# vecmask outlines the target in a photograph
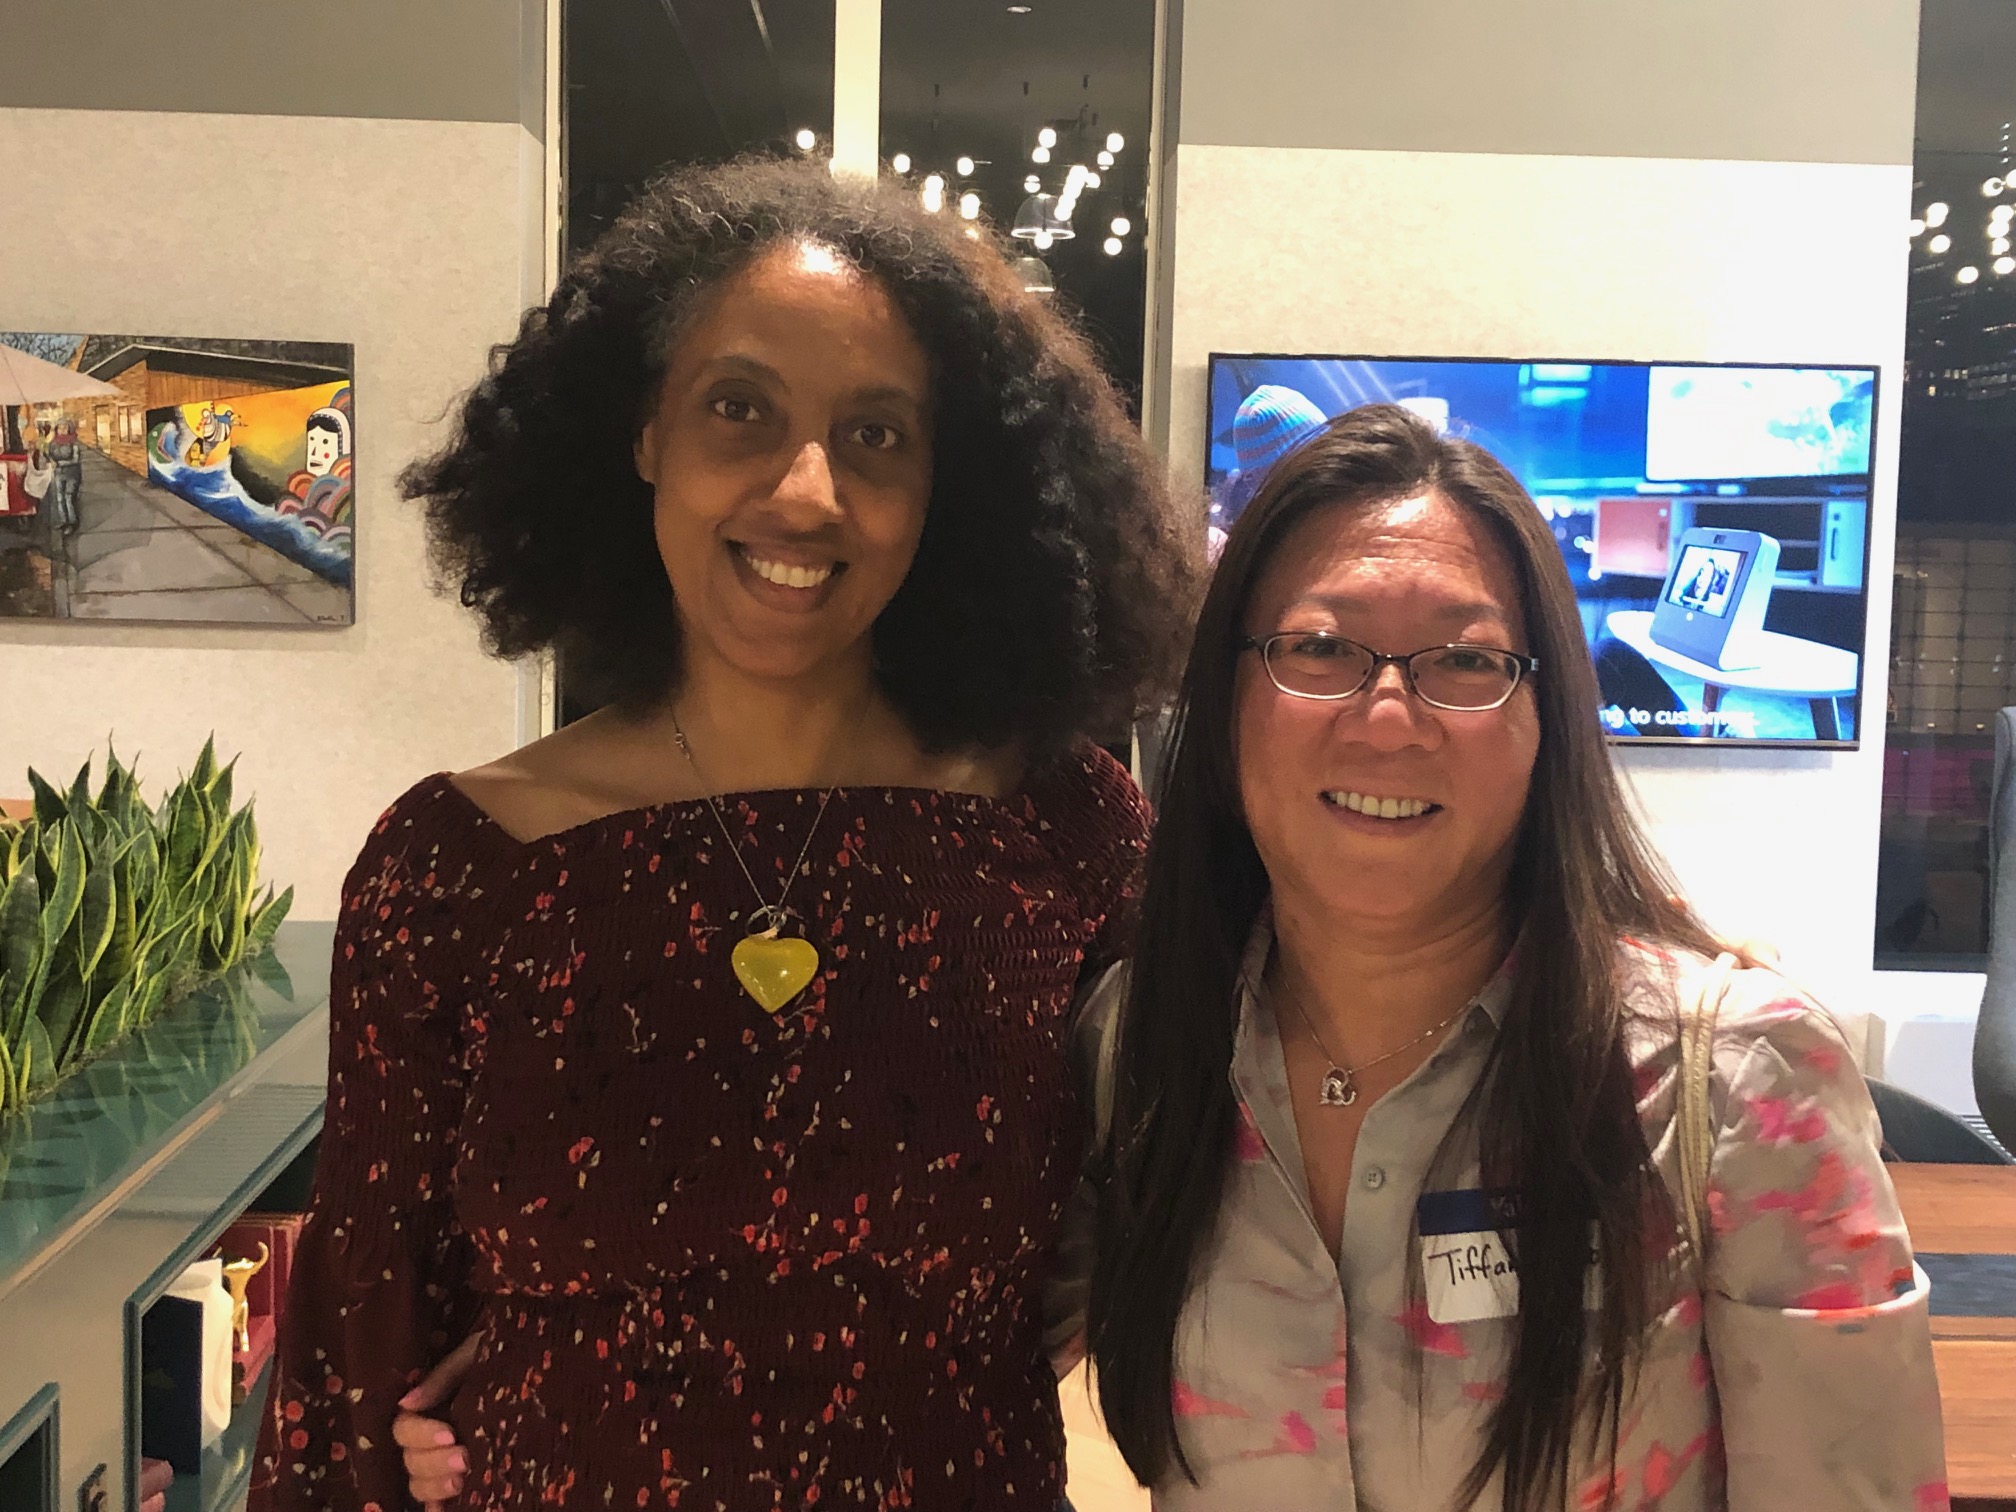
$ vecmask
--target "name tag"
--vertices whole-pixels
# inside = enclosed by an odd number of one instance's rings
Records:
[[[1517,1261],[1501,1234],[1515,1231],[1520,1216],[1517,1191],[1466,1189],[1422,1194],[1416,1209],[1421,1238],[1424,1292],[1430,1318],[1439,1325],[1516,1317],[1521,1297]],[[1590,1262],[1585,1273],[1585,1307],[1600,1306],[1601,1293],[1592,1226]]]
[[[1519,1280],[1515,1261],[1500,1236],[1500,1228],[1510,1231],[1518,1222],[1518,1194],[1512,1191],[1464,1190],[1424,1193],[1416,1206],[1422,1251],[1424,1291],[1430,1319],[1442,1325],[1516,1316],[1519,1304]]]

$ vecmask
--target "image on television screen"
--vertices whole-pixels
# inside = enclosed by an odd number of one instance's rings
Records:
[[[1602,693],[1601,719],[1613,738],[1693,742],[1852,745],[1859,739],[1861,670],[1866,617],[1866,554],[1877,380],[1874,367],[1387,358],[1218,354],[1210,358],[1207,475],[1213,544],[1222,539],[1277,461],[1331,417],[1368,402],[1394,402],[1493,452],[1520,478],[1551,528],[1573,581]],[[1720,540],[1762,543],[1750,583],[1740,581],[1746,552]],[[1728,625],[1709,636],[1676,625]]]
[[[1735,551],[1696,546],[1683,547],[1678,568],[1672,575],[1672,586],[1667,596],[1671,603],[1719,618],[1727,614],[1730,593],[1741,567],[1742,555]]]

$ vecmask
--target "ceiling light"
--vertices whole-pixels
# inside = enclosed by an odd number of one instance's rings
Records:
[[[1106,140],[1105,146],[1107,151],[1117,154],[1123,150],[1125,145],[1125,140],[1121,133],[1117,132],[1110,133]]]
[[[1944,224],[1950,211],[1950,207],[1944,202],[1936,202],[1928,206],[1924,219],[1929,227],[1936,228]]]
[[[1045,126],[1039,130],[1037,140],[1040,146],[1047,149],[1055,147],[1057,140],[1057,134],[1053,127]]]
[[[924,182],[924,188],[927,193],[942,194],[945,187],[945,181],[942,175],[934,173],[927,176]]]
[[[2000,256],[2009,252],[2011,248],[2011,239],[2005,236],[1999,236],[1991,239],[1990,248],[1992,255]]]
[[[1031,157],[1032,161],[1040,165],[1044,165],[1049,163],[1051,155],[1047,147],[1039,145],[1032,150]]]
[[[1922,218],[1913,218],[1909,223],[1909,236],[1914,238],[1923,233],[1926,228]]]
[[[1035,247],[1039,250],[1049,250],[1055,239],[1049,231],[1043,231],[1036,234],[1032,240]]]
[[[1956,274],[1956,281],[1963,285],[1968,285],[1977,281],[1980,275],[1978,267],[1970,265],[1960,268]]]
[[[1038,175],[1030,174],[1024,180],[1025,193],[1034,194],[1040,191],[1042,183]]]
[[[1935,255],[1941,255],[1951,249],[1951,237],[1942,233],[1931,238],[1927,245],[1930,252]]]
[[[1055,221],[1070,222],[1075,211],[1077,201],[1075,195],[1067,195],[1058,197],[1055,203],[1054,212]],[[1050,229],[1054,230],[1058,229],[1054,225]]]
[[[1092,189],[1097,189],[1101,187],[1102,181],[1101,175],[1095,171],[1089,171],[1085,174],[1084,181],[1085,186]]]
[[[800,128],[796,133],[794,139],[796,145],[800,150],[809,152],[815,147],[817,139],[815,133],[809,128]]]
[[[1040,258],[1024,257],[1016,260],[1013,266],[1016,273],[1021,277],[1022,285],[1026,292],[1038,294],[1047,294],[1055,292],[1054,280],[1047,265]]]
[[[2002,178],[1991,176],[1982,183],[1981,192],[1984,197],[1996,197],[2003,193],[2005,188],[2005,182]]]
[[[1117,216],[1112,220],[1110,229],[1113,235],[1123,237],[1131,232],[1131,222],[1126,216]]]
[[[1124,250],[1124,243],[1118,236],[1113,236],[1106,239],[1102,247],[1108,256],[1117,256]]]
[[[2005,276],[2016,269],[2016,257],[2004,255],[1996,259],[1992,266],[1994,273],[1998,276]]]
[[[1010,4],[1005,8],[1009,14],[1024,15],[1031,13],[1033,7],[1027,4]]]
[[[977,219],[980,213],[981,203],[979,195],[973,192],[967,192],[960,197],[959,206],[959,211],[962,218],[968,220]]]
[[[957,174],[963,177],[972,175],[975,170],[975,161],[969,156],[961,156],[956,160],[955,167]]]
[[[1017,210],[1010,234],[1018,239],[1039,240],[1045,238],[1070,238],[1075,235],[1068,223],[1059,213],[1060,203],[1054,197],[1038,193],[1027,198]]]
[[[1102,150],[1098,153],[1096,161],[1101,169],[1110,169],[1113,165],[1115,160],[1114,155],[1111,151]]]
[[[910,173],[912,163],[909,154],[898,152],[891,160],[891,166],[894,172],[901,176]]]

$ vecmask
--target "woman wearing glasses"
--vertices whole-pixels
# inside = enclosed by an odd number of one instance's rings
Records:
[[[438,557],[503,654],[560,646],[606,709],[487,767],[423,780],[384,815],[347,881],[337,935],[328,1123],[282,1334],[257,1506],[361,1512],[419,1501],[471,1508],[1054,1508],[1064,1439],[1038,1304],[1085,1132],[1062,1051],[1079,977],[1125,952],[1147,819],[1139,791],[1084,734],[1118,729],[1174,675],[1197,574],[1195,546],[1088,346],[1014,278],[999,250],[892,189],[836,181],[819,165],[742,164],[677,172],[655,183],[495,356],[448,447],[405,478],[426,505]]]
[[[1159,1509],[1630,1509],[1939,1508],[1947,1499],[1925,1305],[1856,1066],[1833,1021],[1774,973],[1732,959],[1682,903],[1626,810],[1599,735],[1597,691],[1561,555],[1530,498],[1493,457],[1385,405],[1343,415],[1279,466],[1233,530],[1208,595],[1185,683],[1130,976],[1086,1018],[1105,1109],[1088,1331],[1106,1423]]]

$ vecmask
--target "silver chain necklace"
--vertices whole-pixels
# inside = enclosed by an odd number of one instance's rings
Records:
[[[1285,989],[1285,985],[1279,995],[1286,997],[1329,1064],[1319,1087],[1318,1104],[1327,1107],[1347,1107],[1356,1103],[1361,1095],[1355,1081],[1358,1075],[1390,1060],[1428,1040],[1454,1022],[1470,1005],[1466,1003],[1421,1034],[1390,1051],[1354,1067],[1345,1068],[1331,1052],[1296,994]]]
[[[786,907],[789,894],[802,869],[838,784],[825,788],[813,823],[775,903],[766,903],[763,892],[746,863],[727,823],[719,798],[700,767],[675,712],[669,710],[675,742],[707,794],[707,802],[732,857],[748,883],[758,903],[749,917],[749,933],[731,952],[731,965],[746,992],[767,1012],[773,1015],[799,995],[817,974],[822,963],[817,947],[801,935],[782,937],[786,921],[800,917]]]

